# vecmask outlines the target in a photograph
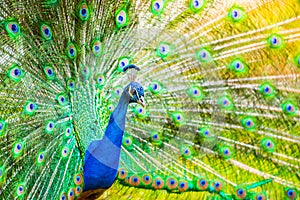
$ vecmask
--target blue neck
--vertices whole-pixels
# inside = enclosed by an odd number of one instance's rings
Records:
[[[109,122],[102,140],[95,140],[90,143],[87,149],[85,154],[84,173],[84,182],[85,184],[84,191],[97,189],[104,188],[109,188],[113,183],[115,179],[117,172],[119,161],[123,135],[125,127],[126,114],[130,98],[126,92],[124,92],[121,97],[118,105],[111,115]]]
[[[129,103],[129,99],[130,99],[126,93],[123,93],[121,97],[117,106],[113,112],[110,117],[109,123],[105,132],[105,136],[114,144],[119,147],[121,147],[122,139],[125,127],[126,116],[127,110]],[[110,126],[113,125],[115,126]]]

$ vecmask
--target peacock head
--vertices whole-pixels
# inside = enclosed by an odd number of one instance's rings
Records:
[[[143,106],[144,107],[146,106],[144,98],[144,90],[142,86],[139,83],[135,82],[129,82],[131,83],[127,85],[125,89],[126,92],[127,90],[130,97],[129,103],[137,103]]]
[[[127,72],[130,68],[132,73],[127,74],[130,81],[130,83],[126,86],[125,91],[127,91],[130,97],[129,103],[137,103],[143,106],[144,107],[146,106],[144,98],[144,90],[142,86],[137,82],[134,81],[136,77],[136,72],[141,70],[140,69],[140,68],[135,65],[131,64],[129,64],[123,68],[123,72]]]

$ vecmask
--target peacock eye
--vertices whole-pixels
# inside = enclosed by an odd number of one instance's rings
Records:
[[[277,34],[271,34],[268,38],[267,40],[269,45],[269,47],[274,48],[276,49],[281,47],[283,43],[283,39],[281,35]]]
[[[170,44],[163,42],[161,42],[157,48],[156,53],[159,57],[164,58],[168,56],[169,56],[170,52],[171,52],[171,48]]]
[[[0,135],[1,137],[4,133],[6,129],[6,122],[0,118]]]
[[[154,15],[158,15],[162,14],[165,6],[164,0],[152,0],[151,7],[151,11]]]
[[[67,198],[65,193],[62,193],[60,197],[61,200],[66,200]]]
[[[15,38],[21,34],[20,28],[20,24],[19,26],[18,22],[14,21],[8,21],[10,22],[6,22],[5,25],[5,29],[8,34],[11,38]]]
[[[130,57],[124,56],[123,56],[119,58],[118,61],[118,70],[121,72],[123,72],[124,67],[130,64]]]
[[[205,0],[191,0],[190,3],[190,9],[195,13],[196,13],[203,9],[205,4]]]
[[[235,23],[235,22],[239,22],[240,21],[244,18],[245,14],[245,12],[243,8],[234,6],[235,7],[232,7],[228,13],[228,17],[231,21]]]
[[[208,187],[208,181],[203,178],[199,178],[197,181],[197,185],[196,186],[198,190],[206,190]]]
[[[236,189],[236,196],[240,199],[244,199],[246,197],[247,193],[243,188],[240,188]]]
[[[24,108],[24,113],[29,115],[32,116],[35,112],[36,111],[38,106],[37,105],[36,103],[30,100],[28,100],[25,105]]]
[[[224,158],[222,159],[226,159],[224,160],[231,158],[232,154],[232,152],[231,148],[225,146],[225,147],[220,148],[220,155]]]
[[[275,143],[272,139],[266,138],[262,140],[261,145],[264,150],[268,152],[273,152],[275,149]]]
[[[19,197],[24,195],[25,190],[25,186],[23,184],[19,184],[17,187],[17,194]]]
[[[197,52],[196,56],[197,58],[201,63],[210,62],[212,59],[211,53],[206,49],[201,49]]]
[[[81,2],[83,3],[79,4],[78,9],[78,14],[79,18],[83,21],[87,21],[89,19],[90,15],[90,11],[88,6],[86,2]]]
[[[54,131],[55,123],[52,121],[48,121],[45,126],[45,132],[50,134],[51,133]]]
[[[56,98],[55,98],[60,106],[66,106],[68,103],[67,99],[67,95],[63,93],[60,93],[56,95]]]
[[[52,29],[50,28],[51,27],[45,24],[42,24],[40,28],[41,33],[42,37],[46,40],[51,40],[52,38]]]
[[[70,60],[74,60],[77,56],[77,49],[75,45],[71,42],[69,42],[66,49],[66,54]]]
[[[43,69],[45,76],[47,80],[53,80],[55,79],[55,75],[54,68],[51,66],[47,65],[43,67]]]
[[[116,13],[116,15],[115,19],[117,27],[120,28],[128,25],[129,23],[129,17],[126,9],[124,8],[119,9]]]
[[[83,183],[83,179],[82,174],[76,174],[74,177],[74,183],[77,185],[81,185]]]
[[[296,55],[296,57],[294,59],[295,63],[298,68],[300,68],[300,54]]]
[[[103,46],[99,38],[96,37],[92,42],[91,44],[91,48],[93,52],[93,53],[95,56],[99,56],[102,55],[103,51]]]
[[[200,128],[200,137],[203,138],[208,138],[212,137],[212,133],[209,127],[204,127]]]
[[[149,174],[145,174],[144,176],[143,174],[142,181],[144,185],[150,185],[152,181],[152,176]]]
[[[43,152],[39,153],[37,156],[37,160],[36,161],[38,165],[42,164],[43,163],[45,159],[44,160],[45,156],[45,153]]]
[[[255,129],[256,123],[255,124],[255,119],[252,117],[244,117],[241,122],[243,126],[246,130],[251,130]]]
[[[14,64],[8,69],[8,73],[7,74],[9,78],[17,83],[20,81],[25,74],[21,67],[16,64]]]
[[[75,195],[75,189],[74,188],[70,188],[69,192],[68,193],[68,199],[70,200],[74,199]]]
[[[243,73],[247,71],[247,65],[242,60],[238,58],[239,59],[234,59],[230,64],[229,66],[230,70],[238,74],[239,74]]]
[[[297,111],[297,107],[295,103],[292,101],[289,100],[287,101],[282,104],[282,108],[283,112],[287,115],[291,115],[289,116],[295,115]]]
[[[181,180],[179,183],[179,188],[178,188],[180,192],[186,191],[188,188],[188,182],[184,180]]]

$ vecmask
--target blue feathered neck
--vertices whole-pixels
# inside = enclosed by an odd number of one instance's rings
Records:
[[[111,115],[109,122],[102,140],[95,140],[91,142],[87,149],[85,153],[84,174],[84,191],[97,189],[104,188],[109,188],[113,183],[116,177],[119,161],[121,147],[123,134],[124,132],[126,115],[128,106],[130,99],[129,95],[125,89],[122,95],[117,106]]]

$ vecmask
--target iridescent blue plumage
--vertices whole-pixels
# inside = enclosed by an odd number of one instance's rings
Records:
[[[84,191],[99,189],[105,189],[110,187],[113,183],[116,177],[118,167],[123,134],[124,133],[125,125],[126,114],[129,103],[139,103],[145,105],[144,100],[143,102],[144,91],[142,87],[139,83],[135,82],[131,82],[125,89],[119,101],[118,105],[111,115],[104,136],[101,140],[95,140],[90,143],[85,153],[84,170],[84,180],[85,184]]]

